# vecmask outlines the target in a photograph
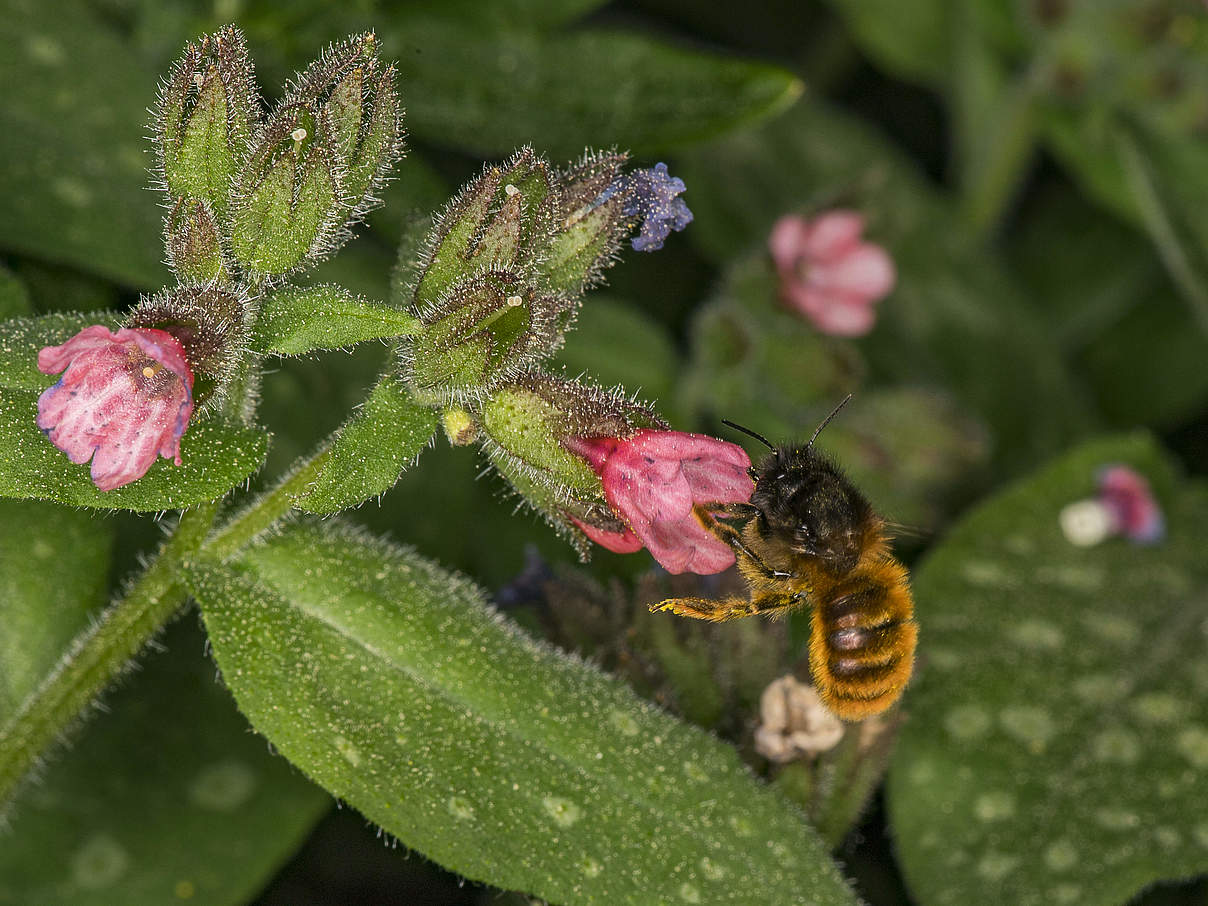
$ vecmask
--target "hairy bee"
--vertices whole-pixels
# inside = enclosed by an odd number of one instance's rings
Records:
[[[735,551],[738,567],[749,588],[749,596],[724,599],[686,598],[666,600],[652,608],[702,620],[723,621],[756,614],[780,615],[811,602],[810,669],[817,690],[829,709],[843,720],[858,721],[885,711],[900,697],[912,673],[917,631],[908,572],[890,553],[885,523],[835,464],[812,448],[817,436],[844,405],[846,399],[821,424],[807,444],[774,446],[760,435],[732,423],[726,423],[758,439],[772,450],[750,473],[756,484],[749,504],[697,505],[693,514],[705,528]],[[721,519],[742,522],[738,528]]]

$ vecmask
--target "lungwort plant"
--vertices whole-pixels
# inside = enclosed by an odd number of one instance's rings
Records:
[[[693,566],[683,555],[698,529],[684,513],[652,513],[641,537],[629,529],[625,508],[642,502],[617,490],[616,463],[639,447],[703,486],[749,497],[746,453],[732,444],[675,432],[650,406],[549,367],[585,296],[626,245],[652,252],[693,218],[665,165],[636,169],[622,152],[590,152],[559,168],[528,147],[483,170],[434,219],[425,239],[405,242],[391,301],[374,301],[304,275],[346,242],[403,153],[403,114],[394,72],[370,32],[330,46],[268,108],[260,98],[243,35],[227,27],[188,45],[163,82],[154,114],[155,183],[163,198],[165,252],[176,281],[123,312],[62,312],[5,322],[0,343],[0,495],[42,502],[9,502],[0,547],[13,571],[0,664],[0,808],[13,820],[39,800],[38,777],[108,687],[191,600],[198,608],[221,679],[252,727],[303,774],[404,843],[464,876],[564,903],[849,903],[854,900],[819,836],[789,802],[752,779],[731,747],[642,701],[621,682],[528,636],[489,607],[480,588],[414,552],[327,516],[381,496],[421,462],[441,428],[452,445],[475,444],[527,504],[584,553],[592,541],[626,552],[645,546],[674,571]],[[190,766],[189,807],[231,814],[254,798],[257,818],[232,829],[230,841],[280,859],[324,799],[252,744],[224,746],[209,731],[232,720],[207,678],[191,732],[147,756]],[[258,411],[260,378],[276,357],[312,355],[372,340],[392,347],[389,366],[340,428],[280,477],[259,474],[271,442]],[[81,510],[158,513],[167,538],[97,617],[115,525]],[[132,856],[115,823],[79,844],[66,882],[76,895],[102,895],[134,858],[166,859],[152,841]],[[152,880],[182,899],[214,896],[226,879],[171,876],[171,860]],[[131,717],[117,706],[95,751],[138,752]],[[160,664],[151,721],[184,705],[170,693],[195,681]],[[712,572],[733,561],[725,547],[705,557]],[[189,809],[164,834],[187,833]],[[276,835],[272,816],[288,812],[287,830]],[[139,782],[117,794],[139,796]]]

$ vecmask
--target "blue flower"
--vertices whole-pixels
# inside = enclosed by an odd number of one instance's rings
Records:
[[[631,241],[635,251],[653,251],[661,249],[665,240],[672,230],[680,231],[693,220],[693,215],[683,199],[676,197],[687,189],[682,179],[670,176],[666,164],[660,162],[653,168],[635,171],[626,177],[624,188],[627,196],[623,210],[624,215],[642,218],[640,233]]]

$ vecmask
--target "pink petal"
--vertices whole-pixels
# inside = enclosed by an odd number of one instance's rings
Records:
[[[865,226],[865,219],[859,212],[845,209],[836,209],[821,214],[808,222],[800,251],[812,262],[825,262],[846,254],[853,245],[858,242]]]
[[[783,275],[795,273],[798,262],[804,254],[803,248],[807,231],[807,221],[798,215],[786,215],[777,220],[769,236],[769,249],[778,271]]]
[[[1161,540],[1165,533],[1164,517],[1146,479],[1128,466],[1117,465],[1105,468],[1099,475],[1099,498],[1112,514],[1116,531],[1139,543],[1151,543]]]
[[[641,549],[643,545],[640,539],[631,531],[627,529],[622,532],[610,532],[591,525],[571,516],[570,518],[584,533],[593,542],[613,552],[622,554],[633,553]]]
[[[893,287],[896,277],[894,266],[888,254],[878,246],[867,243],[859,243],[845,254],[822,265],[817,265],[809,270],[806,280],[815,289],[833,291],[859,297],[867,301],[874,301],[886,295]]]
[[[108,346],[113,342],[113,337],[108,329],[102,325],[91,325],[60,345],[41,349],[38,354],[38,369],[45,374],[53,374],[63,371],[76,356],[88,351]]]
[[[179,342],[168,332],[152,329],[121,329],[115,334],[98,324],[84,330],[59,347],[47,347],[38,354],[41,370],[65,370],[61,379],[41,394],[38,403],[37,425],[71,461],[80,465],[92,458],[91,475],[96,486],[106,492],[142,477],[160,454],[180,464],[180,439],[192,414],[192,375]]]
[[[836,336],[861,336],[871,329],[875,320],[875,313],[870,303],[844,294],[799,286],[789,299],[790,303],[804,314],[821,332]]]

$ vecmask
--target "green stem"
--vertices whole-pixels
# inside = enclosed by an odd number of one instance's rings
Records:
[[[184,512],[172,537],[165,544],[156,559],[122,597],[113,603],[92,626],[80,634],[36,691],[28,697],[0,731],[0,805],[8,802],[29,771],[37,765],[44,753],[114,679],[181,606],[186,595],[179,581],[180,567],[198,551],[217,514],[220,504],[215,500]]]
[[[226,524],[205,543],[203,549],[206,555],[222,560],[231,557],[263,532],[269,529],[292,509],[295,498],[312,483],[326,464],[331,455],[330,447],[326,446],[287,476],[275,487],[259,497]]]

